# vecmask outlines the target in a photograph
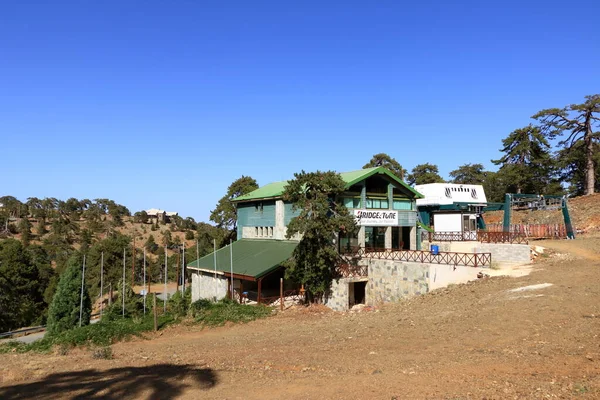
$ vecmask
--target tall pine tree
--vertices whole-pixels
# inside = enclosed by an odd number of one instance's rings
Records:
[[[80,305],[82,285],[82,258],[79,254],[75,254],[68,260],[66,269],[60,277],[59,283],[48,312],[47,331],[48,335],[55,335],[61,332],[77,327],[80,322]],[[83,284],[83,306],[81,322],[82,325],[89,325],[91,314],[91,302],[86,284]]]

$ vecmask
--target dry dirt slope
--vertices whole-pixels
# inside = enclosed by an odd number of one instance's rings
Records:
[[[518,278],[492,278],[435,292],[381,308],[379,312],[341,313],[301,310],[289,311],[265,320],[237,326],[203,330],[194,326],[172,328],[151,340],[139,340],[114,345],[115,360],[93,360],[88,350],[75,351],[68,355],[4,355],[0,368],[0,398],[91,398],[95,396],[110,399],[130,398],[243,399],[477,399],[600,398],[600,238],[546,243],[572,255],[551,256],[540,263],[531,275]],[[512,289],[540,283],[553,283],[550,287],[533,291],[508,292]]]

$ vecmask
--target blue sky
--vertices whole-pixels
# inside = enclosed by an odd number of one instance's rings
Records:
[[[600,2],[587,0],[576,3],[542,1],[373,1],[169,1],[24,1],[0,3],[0,137],[4,170],[0,182],[1,194],[18,197],[111,198],[135,211],[156,206],[205,221],[229,184],[242,175],[252,176],[261,184],[288,179],[302,169],[347,171],[361,168],[375,153],[387,152],[409,170],[423,162],[438,164],[442,175],[469,161],[495,170],[489,159],[498,158],[502,137],[530,122],[529,117],[540,109],[580,102],[584,96],[600,92],[600,42],[596,36]]]

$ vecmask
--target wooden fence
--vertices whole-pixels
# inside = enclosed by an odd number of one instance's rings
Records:
[[[567,238],[567,230],[565,224],[510,224],[509,232],[522,235],[528,238]],[[503,224],[499,223],[494,224],[487,224],[487,232],[503,232]]]
[[[342,253],[343,256],[347,256],[353,258],[370,258],[399,261],[439,264],[456,265],[477,267],[491,265],[492,258],[491,253],[466,253],[444,252],[439,252],[435,254],[429,251],[405,250],[366,248],[358,247]],[[358,271],[348,271],[355,274]]]

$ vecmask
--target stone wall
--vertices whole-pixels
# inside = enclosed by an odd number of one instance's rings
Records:
[[[368,280],[366,301],[368,305],[375,305],[382,302],[394,302],[404,298],[425,293],[428,291],[429,268],[426,264],[402,262],[388,260],[370,259],[361,259],[359,264],[368,266]]]
[[[218,275],[215,280],[214,274],[210,274],[200,271],[193,271],[192,276],[191,292],[192,302],[202,299],[214,299],[216,294],[216,296],[219,300],[227,296],[228,286],[228,280],[222,275]]]
[[[343,311],[348,310],[350,303],[350,283],[366,281],[365,300],[366,305],[374,305],[384,302],[394,302],[398,300],[427,292],[429,285],[429,265],[425,264],[362,258],[357,264],[368,266],[368,277],[356,278],[343,278],[333,282],[331,287],[331,291],[325,303],[329,307],[336,311]]]
[[[325,298],[325,305],[335,311],[344,311],[349,309],[350,297],[350,283],[355,282],[368,281],[368,278],[344,278],[333,281],[329,295]],[[366,298],[368,303],[369,295],[369,284],[367,284],[366,291]]]
[[[529,244],[513,244],[491,243],[478,243],[476,247],[476,252],[482,253],[487,252],[492,253],[492,261],[503,264],[509,263],[512,264],[526,264],[531,262],[531,250]]]
[[[326,305],[336,311],[348,311],[352,294],[350,283],[355,282],[366,281],[365,300],[366,305],[375,305],[388,302],[396,302],[402,299],[426,293],[432,290],[454,284],[464,283],[477,279],[477,274],[486,268],[471,267],[385,260],[362,258],[357,264],[368,266],[368,277],[356,278],[344,278],[333,282],[329,296],[326,300]]]
[[[476,241],[438,242],[432,242],[439,246],[439,252],[446,252],[475,253],[492,253],[492,262],[499,264],[526,264],[531,262],[531,250],[529,245],[525,244],[493,243],[481,243]],[[429,250],[430,242],[423,241],[423,250]]]

